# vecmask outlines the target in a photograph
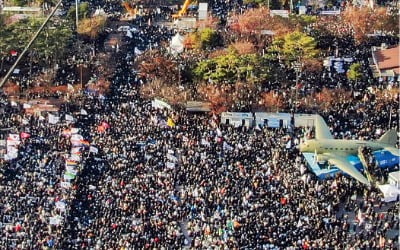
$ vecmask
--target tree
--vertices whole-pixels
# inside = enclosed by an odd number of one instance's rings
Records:
[[[13,5],[18,6],[26,6],[28,3],[28,1],[26,0],[12,0]]]
[[[262,82],[266,77],[267,73],[266,72],[267,68],[263,66],[263,61],[261,57],[255,54],[251,54],[239,55],[236,51],[232,50],[225,55],[218,56],[214,58],[201,61],[197,64],[193,71],[194,75],[200,80],[211,81],[217,83],[234,83],[241,80],[246,81]]]
[[[181,104],[185,103],[190,95],[189,91],[182,88],[175,82],[167,82],[163,80],[159,79],[154,79],[141,86],[140,93],[147,98],[154,98],[156,97],[161,98],[172,104]]]
[[[206,27],[208,28],[203,28],[196,31],[197,32],[190,33],[186,36],[184,42],[184,46],[189,49],[195,49],[210,50],[215,48],[221,45],[220,41],[222,40],[219,34],[214,29],[210,28]]]
[[[261,6],[268,7],[273,10],[280,9],[281,9],[285,2],[285,0],[245,0],[244,3],[249,4],[256,4]]]
[[[348,78],[351,80],[355,81],[359,80],[362,76],[362,68],[360,63],[354,63],[352,64],[351,64],[349,69],[347,73]]]
[[[315,39],[301,32],[295,31],[284,36],[274,39],[273,44],[271,49],[277,52],[281,56],[289,63],[295,61],[302,62],[306,59],[315,58],[319,52],[316,48],[316,44]]]
[[[351,92],[347,91],[343,89],[335,89],[323,88],[319,93],[315,93],[313,97],[314,100],[316,105],[320,110],[321,111],[326,110],[330,108],[334,105],[338,103],[342,103],[351,99]]]
[[[279,93],[275,91],[268,91],[270,92],[266,92],[262,93],[261,98],[261,104],[269,111],[277,111],[287,106],[283,97],[282,94]]]
[[[144,77],[151,80],[154,79],[160,79],[166,82],[178,82],[179,78],[179,69],[177,63],[165,57],[160,55],[155,55],[149,54],[143,57],[140,63],[139,68],[139,73]]]
[[[278,16],[271,16],[269,9],[265,8],[257,8],[248,10],[242,14],[233,16],[230,26],[229,26],[231,30],[242,35],[257,35],[261,38],[262,32],[266,30],[274,32],[275,36],[279,36],[284,35],[297,29],[297,24],[293,22],[289,19]]]
[[[389,11],[389,9],[385,8],[378,8],[372,9],[368,7],[347,7],[345,11],[342,14],[343,20],[348,26],[352,28],[354,35],[355,40],[358,42],[363,42],[368,38],[368,34],[372,34],[376,31],[388,32],[398,34],[398,12],[394,11],[394,12]]]
[[[218,46],[219,45],[219,41],[221,40],[218,34],[214,29],[210,28],[204,28],[199,31],[200,40],[200,45],[202,49],[212,49]]]
[[[81,2],[78,6],[78,18],[81,19],[87,18],[89,14],[89,3],[87,2]],[[72,21],[72,20],[74,21],[76,17],[76,9],[75,5],[72,5],[69,9],[67,14],[67,18]]]
[[[64,49],[69,43],[71,41],[72,33],[71,29],[67,26],[65,22],[56,22],[50,21],[34,42],[30,50],[31,61],[38,63],[48,64],[49,61],[61,59]],[[15,23],[0,28],[0,57],[7,55],[10,51],[14,50],[18,52],[22,51],[44,20],[43,18],[39,18],[29,17],[31,18],[21,20]]]
[[[303,61],[302,68],[302,72],[317,73],[322,71],[323,69],[323,65],[321,61],[317,59],[313,58],[309,58],[311,59],[306,59]]]
[[[239,42],[235,42],[230,45],[230,48],[236,51],[239,55],[252,54],[256,52],[255,46],[250,42],[245,42],[237,41]]]
[[[231,93],[230,88],[229,86],[225,86],[213,84],[200,84],[197,88],[197,94],[198,92],[200,98],[211,103],[211,108],[214,113],[218,114],[225,111],[229,110],[233,103],[233,97]]]
[[[94,16],[96,17],[82,19],[79,23],[78,26],[77,32],[82,35],[86,36],[92,39],[96,39],[99,35],[100,33],[104,31],[104,29],[107,19],[107,17],[103,16]]]

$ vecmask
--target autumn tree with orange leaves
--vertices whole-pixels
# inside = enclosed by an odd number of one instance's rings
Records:
[[[140,91],[143,96],[147,98],[161,98],[165,100],[171,104],[182,104],[186,102],[190,96],[190,91],[179,86],[179,84],[166,82],[159,79],[155,79],[143,85],[142,84]]]
[[[321,60],[314,58],[310,58],[308,59],[304,59],[302,63],[302,72],[314,73],[321,72],[323,68],[323,65]]]
[[[281,109],[285,108],[287,105],[283,96],[283,95],[275,91],[268,91],[270,92],[266,92],[262,93],[261,98],[261,105],[267,109],[265,110],[272,111],[278,111]]]
[[[335,89],[323,88],[319,93],[315,93],[314,96],[315,104],[319,107],[323,109],[326,109],[332,106],[333,104],[342,102],[346,100],[348,100],[352,97],[351,92],[347,91],[343,89]]]
[[[259,94],[258,89],[256,84],[245,82],[239,81],[233,84],[207,84],[205,83],[199,84],[197,88],[198,98],[211,103],[211,107],[213,112],[218,114],[225,111],[230,110],[232,106],[240,107],[244,105],[248,107],[253,105],[255,100],[256,101]]]
[[[232,18],[232,24],[230,25],[230,29],[237,33],[246,35],[251,34],[262,34],[262,30],[269,30],[274,32],[278,36],[286,34],[295,30],[296,26],[292,24],[289,19],[278,16],[270,16],[270,11],[266,8],[258,8],[256,9],[251,9],[240,15],[237,15]]]
[[[173,82],[177,82],[179,79],[179,73],[178,64],[170,59],[160,55],[153,55],[149,54],[143,58],[139,66],[139,74],[144,77],[151,80],[154,79],[160,79],[166,81]]]
[[[255,47],[251,42],[242,41],[238,41],[233,43],[229,46],[233,49],[240,55],[252,54],[256,52],[256,48]]]
[[[210,102],[211,106],[212,112],[216,114],[219,114],[228,110],[232,106],[233,102],[233,97],[230,91],[231,87],[227,85],[207,84],[204,83],[197,86],[197,93],[199,94],[199,98],[206,101]]]
[[[378,8],[372,9],[368,7],[357,7],[349,6],[342,14],[343,20],[347,25],[351,27],[354,33],[354,37],[357,42],[362,42],[366,40],[368,36],[368,34],[372,34],[376,31],[391,32],[398,33],[398,17],[399,17],[397,12],[391,12],[386,8]]]

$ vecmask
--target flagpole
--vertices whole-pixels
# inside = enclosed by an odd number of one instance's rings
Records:
[[[41,26],[37,31],[30,41],[19,56],[15,62],[9,70],[5,76],[1,81],[0,84],[0,88],[3,87],[3,86],[10,76],[22,58],[29,49],[33,43],[37,38],[40,33],[44,28],[50,19],[54,14],[60,5],[62,1],[63,0],[59,0],[58,2],[52,11],[48,16]]]

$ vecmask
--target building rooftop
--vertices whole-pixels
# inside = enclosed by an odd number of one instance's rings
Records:
[[[396,74],[400,74],[400,46],[397,46],[393,48],[377,50],[373,51],[374,56],[376,60],[377,66],[379,70],[393,70]]]

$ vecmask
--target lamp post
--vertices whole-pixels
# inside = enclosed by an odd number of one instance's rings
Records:
[[[292,62],[292,66],[296,73],[295,91],[295,100],[294,105],[295,103],[294,109],[295,107],[294,111],[297,111],[296,106],[298,99],[298,86],[299,78],[301,71],[302,64],[297,61],[293,63]]]
[[[76,28],[78,29],[79,18],[78,13],[78,8],[79,10],[78,4],[78,0],[75,0],[76,8]]]

